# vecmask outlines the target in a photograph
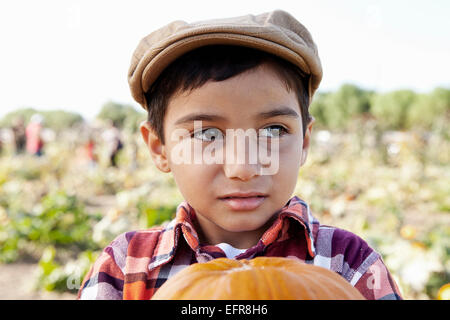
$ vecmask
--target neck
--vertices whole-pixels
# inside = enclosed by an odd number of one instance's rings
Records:
[[[236,248],[242,249],[246,249],[256,245],[270,225],[273,223],[273,219],[269,219],[264,225],[259,228],[254,230],[233,232],[224,229],[210,221],[205,219],[199,215],[194,223],[194,224],[198,234],[200,243],[214,245],[225,242]]]

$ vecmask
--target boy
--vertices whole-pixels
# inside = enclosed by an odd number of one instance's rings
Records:
[[[128,232],[117,237],[103,252],[86,276],[79,293],[80,299],[149,299],[165,281],[186,266],[220,257],[250,259],[259,256],[278,256],[294,258],[335,271],[357,288],[368,299],[401,299],[400,292],[379,255],[357,236],[341,229],[321,225],[312,215],[306,202],[292,195],[300,168],[306,161],[314,118],[309,115],[308,107],[322,77],[322,70],[316,47],[307,29],[286,12],[278,10],[269,13],[188,24],[176,21],[154,32],[142,40],[135,51],[129,73],[129,81],[132,95],[148,112],[148,121],[141,124],[141,133],[157,168],[164,172],[171,172],[185,200],[178,206],[175,219],[164,227],[155,227],[148,230]],[[250,138],[239,142],[235,149],[234,138],[243,136]]]

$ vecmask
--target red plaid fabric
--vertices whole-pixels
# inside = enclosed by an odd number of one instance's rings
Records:
[[[156,227],[146,230],[127,232],[120,235],[105,248],[84,279],[78,294],[78,299],[149,299],[166,280],[184,268],[194,263],[205,262],[221,257],[225,257],[225,253],[218,246],[201,244],[193,223],[196,218],[194,209],[185,200],[177,208],[176,216],[166,227]],[[275,221],[263,235],[256,245],[237,255],[234,259],[251,259],[257,256],[295,257],[306,263],[324,267],[339,274],[356,288],[368,299],[402,299],[399,289],[383,262],[380,255],[363,240],[355,234],[338,228],[322,225],[313,217],[307,204],[295,195],[277,212]]]

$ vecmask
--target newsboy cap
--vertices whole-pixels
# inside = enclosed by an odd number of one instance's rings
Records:
[[[317,48],[308,30],[290,14],[281,9],[257,15],[248,15],[229,18],[208,20],[191,23],[177,20],[149,34],[141,40],[133,54],[128,74],[128,80],[132,96],[143,108],[147,109],[145,94],[157,78],[169,64],[187,52],[203,46],[212,45],[236,45],[248,47],[264,51],[280,57],[294,64],[309,76],[309,94],[311,100],[322,78],[322,69]]]

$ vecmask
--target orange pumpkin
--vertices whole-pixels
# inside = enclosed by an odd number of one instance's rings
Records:
[[[440,300],[450,300],[450,283],[446,283],[448,284],[443,285],[439,290],[437,299]]]
[[[197,263],[185,268],[169,279],[157,290],[151,299],[160,300],[288,300],[364,300],[363,296],[343,278],[334,272],[322,267],[306,264],[295,259],[275,257],[258,257],[251,260],[233,260],[225,258],[218,258],[205,263]]]

